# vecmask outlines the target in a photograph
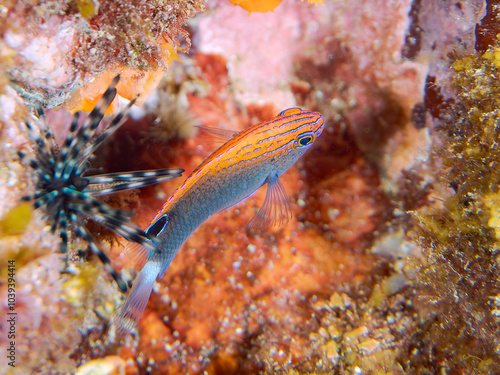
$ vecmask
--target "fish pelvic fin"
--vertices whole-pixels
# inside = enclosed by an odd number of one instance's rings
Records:
[[[124,304],[117,310],[113,316],[112,321],[116,327],[118,332],[130,331],[135,327],[136,327],[143,313],[148,302],[155,282],[161,270],[161,265],[157,262],[148,261],[135,280],[132,288]]]
[[[268,187],[265,199],[263,205],[254,217],[250,221],[247,225],[247,229],[252,233],[256,231],[262,231],[272,226],[281,226],[286,224],[292,217],[292,211],[290,202],[285,190],[278,177],[277,176],[273,178],[269,177],[266,181],[268,183]]]

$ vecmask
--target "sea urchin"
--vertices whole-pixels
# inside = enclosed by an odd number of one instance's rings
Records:
[[[58,233],[60,237],[60,251],[65,254],[68,249],[70,234],[87,242],[89,250],[99,258],[122,291],[127,291],[127,286],[86,226],[84,220],[89,219],[96,221],[127,239],[138,243],[149,248],[154,249],[145,232],[130,222],[130,213],[112,207],[94,197],[123,190],[142,187],[169,179],[181,176],[183,169],[161,169],[86,176],[90,168],[89,158],[98,147],[124,122],[124,118],[136,99],[132,101],[112,119],[108,127],[99,133],[97,129],[106,111],[116,95],[116,85],[121,77],[116,76],[100,100],[82,125],[78,127],[79,113],[75,114],[63,146],[59,148],[50,129],[46,124],[43,109],[37,108],[37,127],[26,121],[27,137],[33,146],[33,157],[28,157],[25,152],[19,151],[18,154],[22,161],[26,161],[34,171],[36,180],[35,191],[32,195],[24,196],[23,200],[32,201],[35,208],[42,208],[51,226],[52,233]]]

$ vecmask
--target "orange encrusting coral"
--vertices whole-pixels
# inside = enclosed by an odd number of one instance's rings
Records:
[[[116,87],[118,95],[126,99],[131,100],[138,97],[135,104],[139,106],[143,104],[150,96],[157,87],[163,77],[165,67],[170,66],[174,60],[178,60],[177,49],[175,45],[161,38],[157,43],[161,46],[162,54],[162,67],[156,64],[152,64],[149,70],[141,70],[136,68],[117,65],[116,68],[100,74],[90,83],[79,89],[64,105],[66,109],[73,113],[80,110],[88,112],[92,110],[97,102],[105,91],[118,72],[122,78]],[[117,98],[107,111],[107,115],[114,113],[117,106]]]
[[[261,13],[272,11],[279,5],[281,4],[282,0],[230,0],[231,4],[237,5],[246,10],[250,12],[263,12]]]
[[[109,71],[101,74],[93,81],[78,90],[64,105],[72,113],[79,111],[91,111],[118,72],[119,72],[122,78],[117,87],[117,94],[126,99],[131,100],[140,95],[136,101],[136,105],[142,105],[157,87],[160,81],[163,76],[163,72],[161,68],[154,69],[148,72],[144,71],[139,71],[132,68],[120,67],[113,71]],[[106,113],[108,115],[114,113],[117,107],[117,97]]]
[[[267,12],[272,11],[281,4],[282,0],[229,0],[232,4],[237,5],[246,10],[250,12],[259,12],[263,13]],[[318,3],[323,5],[323,0],[308,0],[309,2],[317,5]]]
[[[117,94],[126,99],[131,100],[137,97],[136,105],[141,106],[151,95],[157,87],[165,73],[165,68],[171,66],[173,62],[179,60],[177,52],[177,46],[163,37],[161,37],[157,42],[162,53],[159,61],[151,64],[150,70],[136,69],[138,68],[117,65],[117,67],[99,75],[94,81],[80,89],[65,103],[65,107],[72,113],[80,110],[85,111],[91,111],[97,102],[101,95],[106,89],[113,78],[119,73],[121,77],[121,79],[117,86]],[[115,112],[117,104],[117,98],[110,107],[106,113],[108,115]]]

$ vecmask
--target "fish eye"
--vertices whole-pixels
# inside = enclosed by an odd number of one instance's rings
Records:
[[[313,142],[314,138],[312,134],[310,133],[305,133],[307,134],[303,134],[299,135],[297,139],[298,143],[298,147],[303,147],[309,145]]]
[[[311,143],[312,139],[313,138],[309,136],[305,136],[307,137],[304,137],[300,139],[299,138],[299,143],[303,146],[307,145],[307,144]]]
[[[150,226],[146,232],[147,236],[148,235],[158,236],[165,228],[168,222],[167,215],[160,217],[155,223]]]

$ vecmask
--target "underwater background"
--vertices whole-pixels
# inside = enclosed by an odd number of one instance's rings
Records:
[[[497,1],[378,0],[352,1],[174,0],[130,1],[66,0],[32,1],[2,0],[0,8],[0,373],[12,374],[451,374],[500,373],[500,144],[500,83],[499,5]],[[293,219],[284,226],[252,234],[244,228],[265,201],[264,187],[245,201],[208,219],[185,243],[161,280],[156,284],[139,326],[130,333],[117,333],[110,320],[125,298],[95,255],[85,253],[86,241],[71,236],[68,269],[63,274],[65,256],[58,253],[60,238],[50,232],[51,217],[21,199],[35,190],[34,170],[19,159],[18,151],[30,154],[37,144],[31,144],[21,125],[35,107],[43,107],[56,142],[62,145],[76,111],[90,112],[118,72],[117,98],[107,112],[111,115],[140,94],[126,121],[90,158],[93,173],[106,173],[165,168],[185,168],[184,176],[144,188],[104,195],[101,200],[114,207],[132,212],[131,221],[144,229],[179,185],[217,146],[197,132],[197,125],[242,131],[293,106],[322,113],[326,127],[311,149],[280,178],[292,204]],[[86,225],[129,286],[139,271],[123,249],[128,241],[89,218]],[[9,303],[9,279],[15,279],[15,306]],[[15,368],[8,355],[15,340]],[[15,325],[10,325],[8,311],[17,313]]]

